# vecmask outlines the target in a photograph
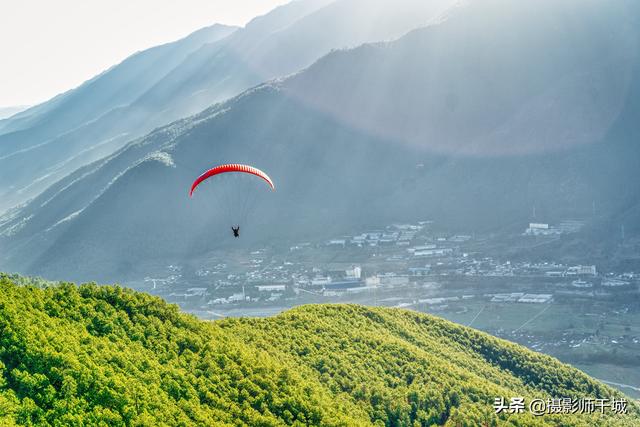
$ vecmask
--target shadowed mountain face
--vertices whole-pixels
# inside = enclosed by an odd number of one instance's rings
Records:
[[[525,155],[552,152],[601,141],[624,109],[637,68],[640,40],[637,28],[639,8],[621,1],[606,9],[592,2],[585,5],[585,10],[575,11],[575,2],[513,4],[506,2],[478,2],[457,12],[449,22],[407,35],[401,42],[388,46],[365,47],[354,51],[328,56],[315,65],[313,73],[302,73],[287,84],[303,103],[326,113],[337,120],[368,133],[446,154],[477,156]]]
[[[12,211],[1,224],[3,267],[58,278],[124,279],[142,260],[177,260],[228,243],[229,228],[216,217],[216,199],[186,196],[192,179],[212,164],[244,161],[269,172],[279,190],[257,196],[258,214],[243,230],[243,242],[249,244],[281,238],[305,238],[320,229],[326,235],[393,220],[430,218],[461,229],[506,228],[526,221],[532,205],[546,218],[586,217],[596,202],[605,218],[621,216],[638,225],[638,189],[625,183],[637,181],[639,95],[638,52],[638,6],[632,2],[604,6],[603,2],[535,1],[526,6],[504,2],[478,2],[456,9],[442,23],[409,33],[397,41],[334,52],[297,75],[252,89],[229,101],[149,134],[105,159],[77,171],[57,183],[20,210]]]
[[[152,49],[136,55],[78,88],[0,124],[0,211],[25,201],[77,168],[110,154],[131,140],[169,122],[198,112],[214,103],[228,99],[251,87],[271,79],[299,71],[333,49],[356,46],[363,43],[398,38],[413,29],[427,25],[442,15],[455,2],[451,0],[422,1],[416,0],[402,0],[398,2],[353,0],[304,0],[290,3],[254,20],[240,30],[219,26],[204,29],[181,41]]]

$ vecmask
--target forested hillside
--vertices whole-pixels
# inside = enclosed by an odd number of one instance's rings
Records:
[[[629,414],[555,415],[536,418],[529,414],[493,414],[494,397],[522,396],[526,399],[556,397],[621,397],[620,393],[555,360],[476,331],[433,317],[409,311],[348,305],[302,306],[270,319],[227,319],[211,323],[197,320],[155,297],[112,286],[34,283],[5,276],[0,277],[0,416],[2,425],[250,425],[255,426],[300,425],[387,426],[430,425],[639,425],[640,409],[630,402]]]

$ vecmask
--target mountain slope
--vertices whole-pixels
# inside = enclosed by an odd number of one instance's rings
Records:
[[[78,87],[55,97],[51,100],[23,111],[0,123],[0,211],[27,199],[46,187],[53,179],[57,179],[79,166],[108,154],[121,145],[104,127],[88,132],[81,131],[111,112],[129,104],[160,80],[194,51],[203,45],[214,42],[232,33],[236,28],[217,24],[199,30],[180,40],[155,47],[135,54]],[[124,124],[134,118],[121,118],[119,137],[124,139],[129,131]]]
[[[198,30],[179,40],[150,48],[136,53],[77,87],[48,101],[25,110],[8,120],[0,121],[0,132],[4,134],[29,129],[28,133],[15,135],[10,141],[15,141],[20,137],[26,139],[19,148],[27,148],[35,137],[52,138],[57,135],[73,129],[89,120],[93,120],[114,108],[130,103],[152,86],[186,58],[189,54],[206,44],[222,39],[235,31],[237,27],[216,24]],[[7,154],[12,147],[3,145],[1,154]]]
[[[10,107],[1,107],[0,110],[0,120],[9,118],[10,117],[30,107],[26,106],[12,106]]]
[[[451,0],[424,1],[416,0],[402,0],[392,4],[383,0],[338,0],[334,1],[316,1],[315,10],[310,11],[310,6],[306,6],[305,13],[298,13],[295,19],[280,20],[274,24],[270,15],[247,26],[246,30],[235,33],[222,43],[203,47],[141,98],[133,108],[144,108],[157,103],[166,104],[172,109],[196,113],[215,102],[224,100],[260,83],[296,72],[310,65],[319,58],[334,49],[353,47],[369,42],[395,39],[416,28],[427,26],[457,3]]]
[[[160,425],[194,424],[201,425],[456,425],[463,423],[478,425],[635,425],[640,419],[640,408],[630,402],[627,415],[600,414],[582,415],[563,414],[535,417],[530,414],[495,414],[492,405],[496,397],[522,396],[526,399],[559,397],[582,398],[622,398],[621,394],[557,360],[438,318],[408,311],[354,306],[303,306],[269,319],[230,319],[211,323],[195,320],[155,297],[114,287],[59,285],[40,289],[29,286],[17,286],[2,276],[0,299],[0,404],[3,424],[57,425],[61,424]]]
[[[11,120],[22,129],[25,121],[36,125],[0,136],[0,210],[8,208],[37,194],[52,182],[81,166],[110,154],[127,142],[155,128],[229,98],[261,82],[298,71],[333,49],[398,37],[415,28],[427,25],[456,1],[452,0],[429,1],[403,0],[392,4],[386,1],[342,0],[304,0],[290,3],[250,22],[247,26],[216,42],[204,43],[197,49],[180,49],[155,76],[153,69],[138,71],[121,91],[106,91],[88,84],[85,91],[74,91],[50,102],[56,108],[50,113],[36,115],[43,125],[39,125],[30,118]],[[108,108],[101,106],[99,115],[89,107],[105,93],[109,96]],[[29,111],[49,108],[46,104]],[[68,124],[67,115],[75,119]],[[97,83],[107,80],[99,76]]]
[[[637,4],[630,2],[603,9],[601,1],[581,2],[580,14],[572,17],[572,25],[560,25],[558,19],[576,6],[575,0],[536,2],[524,7],[508,2],[490,2],[458,11],[440,24],[412,32],[397,41],[334,52],[298,74],[254,88],[229,101],[155,131],[111,156],[69,175],[26,206],[5,216],[0,226],[4,268],[57,278],[119,280],[145,272],[144,260],[177,262],[213,247],[228,244],[228,224],[220,223],[215,199],[185,197],[192,179],[214,163],[248,162],[268,171],[279,191],[259,196],[260,215],[243,229],[243,241],[249,244],[277,239],[304,238],[322,229],[323,236],[390,221],[430,217],[459,230],[496,229],[526,223],[532,205],[550,221],[590,215],[595,201],[604,220],[627,211],[627,220],[636,225],[630,206],[640,201],[637,187],[624,184],[637,181],[637,145],[640,84],[637,51],[626,48],[638,40]],[[539,16],[534,28],[528,23],[531,15]]]

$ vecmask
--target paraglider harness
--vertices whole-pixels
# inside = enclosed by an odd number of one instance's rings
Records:
[[[233,225],[231,228],[233,232],[234,236],[234,237],[239,238],[239,233],[240,227],[238,226],[234,228]]]

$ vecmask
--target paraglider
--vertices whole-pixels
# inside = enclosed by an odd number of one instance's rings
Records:
[[[252,166],[241,164],[225,164],[217,166],[206,171],[197,178],[192,184],[189,195],[192,197],[194,192],[198,186],[208,179],[221,174],[234,173],[253,175],[261,179],[267,183],[272,190],[276,190],[274,184],[270,177],[264,172]],[[239,238],[240,225],[231,226],[234,238]]]
[[[262,178],[274,191],[275,187],[270,177],[262,171],[254,167],[242,164],[226,164],[224,165],[220,165],[208,170],[198,177],[192,184],[190,192],[190,196],[192,196],[195,189],[204,181],[216,175],[233,172],[251,174]]]

